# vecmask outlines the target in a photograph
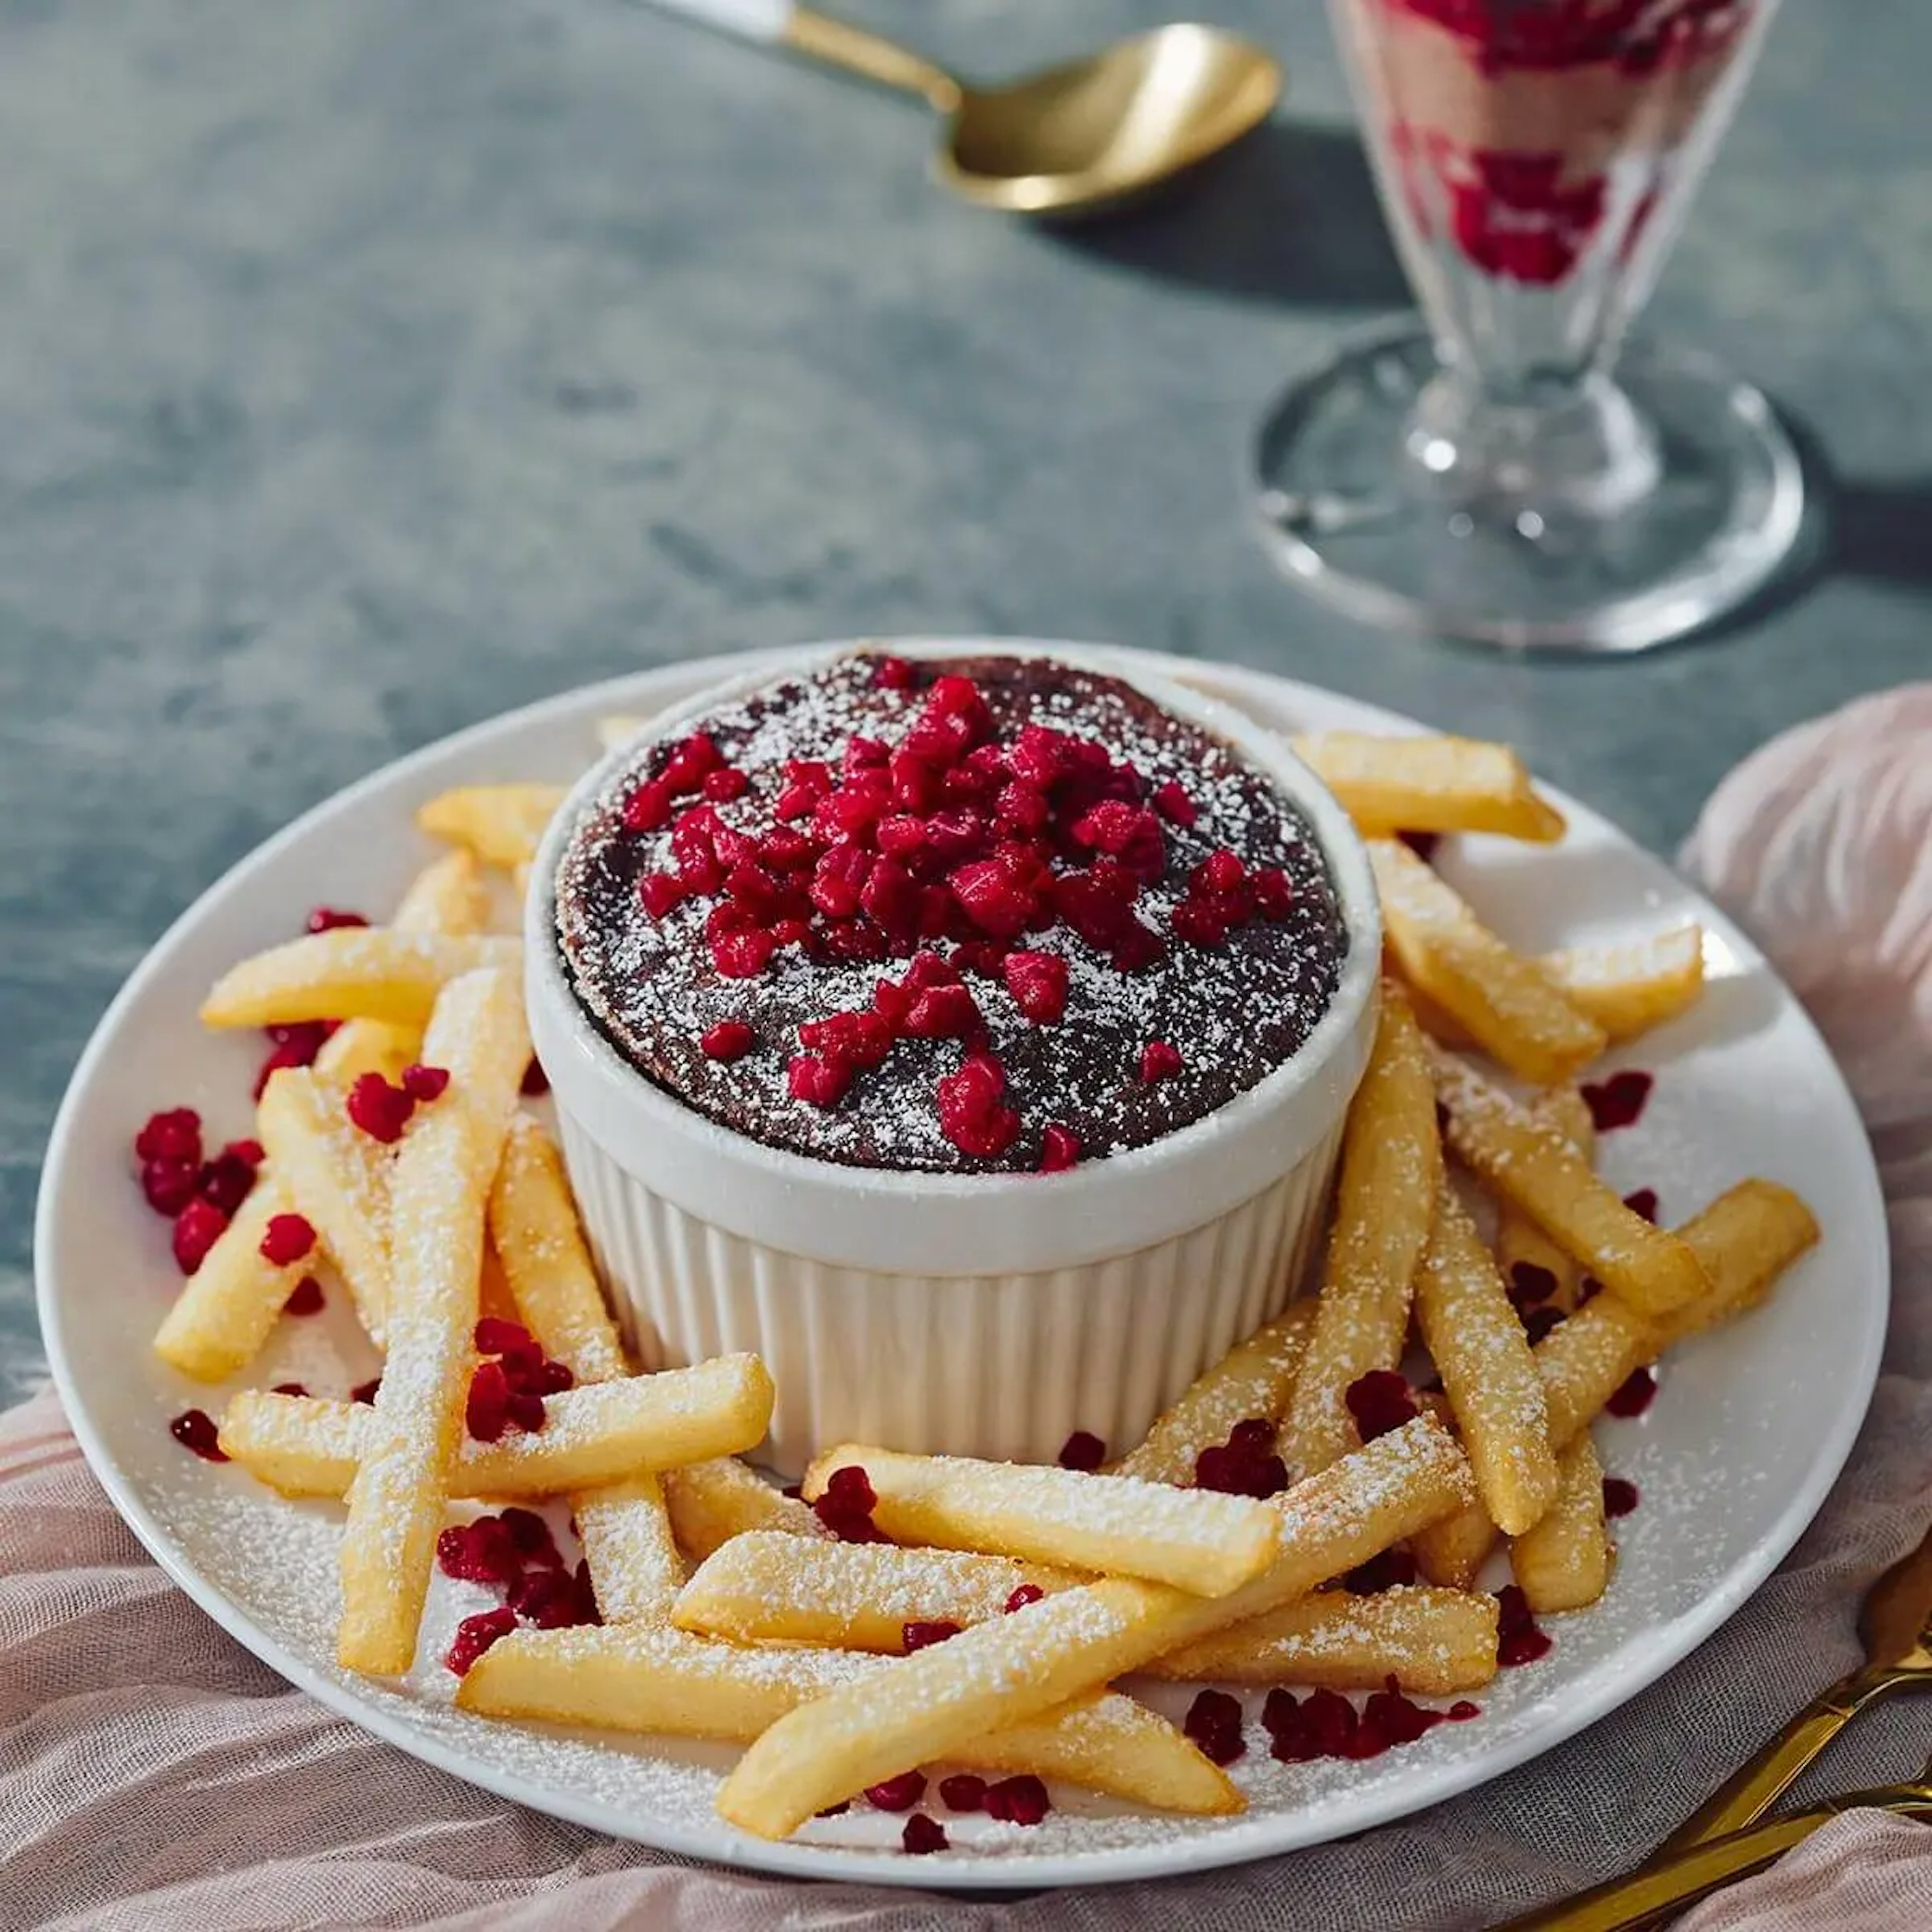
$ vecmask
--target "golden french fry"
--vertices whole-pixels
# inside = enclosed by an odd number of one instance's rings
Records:
[[[458,1460],[477,1310],[485,1198],[530,1052],[518,973],[494,968],[454,979],[436,1000],[424,1038],[428,1062],[450,1070],[449,1087],[414,1123],[395,1161],[392,1192],[392,1292],[387,1361],[376,1402],[373,1433],[352,1486],[340,1558],[343,1606],[337,1653],[342,1666],[370,1674],[400,1673],[411,1663],[444,1507]]]
[[[518,1631],[494,1644],[470,1670],[457,1691],[459,1706],[480,1714],[749,1742],[800,1705],[894,1667],[886,1658],[820,1649],[751,1648],[710,1641],[664,1625]],[[1228,1779],[1171,1725],[1130,1698],[1111,1693],[1073,1700],[1000,1731],[959,1742],[949,1761],[983,1770],[1034,1772],[1154,1808],[1210,1816],[1238,1812],[1244,1802]]]
[[[1518,1210],[1505,1202],[1498,1209],[1495,1248],[1496,1262],[1506,1280],[1515,1284],[1518,1266],[1540,1270],[1553,1284],[1548,1300],[1565,1312],[1574,1306],[1581,1272],[1575,1262]],[[1564,1136],[1587,1160],[1594,1154],[1594,1131],[1588,1106],[1574,1084],[1544,1089],[1529,1100],[1527,1111],[1539,1122]]]
[[[773,1530],[742,1534],[725,1544],[701,1565],[679,1596],[670,1619],[682,1628],[739,1642],[782,1642],[899,1654],[908,1623],[949,1623],[963,1627],[1002,1614],[1016,1591],[1028,1584],[1048,1593],[1088,1580],[1076,1574],[975,1552],[818,1540]]]
[[[1484,1507],[1508,1534],[1521,1534],[1550,1507],[1559,1481],[1541,1381],[1524,1329],[1478,1229],[1447,1180],[1439,1187],[1433,1228],[1416,1277],[1415,1308],[1422,1336],[1439,1374]]]
[[[835,1471],[862,1468],[877,1498],[871,1514],[876,1527],[894,1540],[1078,1566],[1093,1571],[1142,1576],[1206,1596],[1223,1595],[1265,1570],[1277,1552],[1279,1520],[1264,1503],[1212,1492],[1183,1492],[1122,1477],[959,1457],[910,1456],[869,1446],[844,1444],[820,1456],[806,1472],[802,1492],[816,1501]]]
[[[1820,1234],[1818,1223],[1807,1204],[1792,1191],[1769,1180],[1753,1178],[1735,1185],[1678,1230],[1706,1271],[1712,1286],[1706,1294],[1656,1319],[1658,1347],[1670,1347],[1755,1305],[1786,1268],[1815,1245]]]
[[[1225,1443],[1236,1425],[1246,1420],[1279,1418],[1285,1409],[1307,1345],[1315,1312],[1312,1301],[1301,1300],[1234,1347],[1206,1372],[1154,1424],[1142,1442],[1114,1466],[1110,1473],[1184,1487],[1194,1481],[1196,1460],[1202,1450]]]
[[[668,1615],[684,1583],[684,1565],[675,1544],[658,1477],[645,1470],[620,1484],[574,1495],[572,1513],[601,1616],[606,1625],[662,1619]]]
[[[340,928],[302,937],[244,960],[221,977],[205,1000],[200,1017],[211,1028],[260,1027],[314,1019],[364,1018],[418,1028],[428,1020],[442,987],[460,975],[493,968],[515,976],[520,969],[521,941],[508,938],[400,932],[392,928]]]
[[[1036,1715],[1224,1626],[1273,1610],[1360,1563],[1474,1496],[1467,1462],[1441,1424],[1424,1416],[1378,1439],[1269,1503],[1281,1522],[1281,1553],[1263,1574],[1222,1598],[1204,1598],[1153,1582],[1114,1577],[1066,1590],[902,1659],[794,1711],[759,1736],[728,1780],[718,1801],[720,1813],[740,1827],[768,1838],[783,1837],[823,1808],[925,1760],[954,1756],[968,1741]]]
[[[566,796],[566,788],[560,786],[526,783],[456,788],[434,797],[417,809],[416,823],[422,831],[466,848],[487,863],[508,869],[532,860],[549,822]]]
[[[494,1444],[464,1439],[450,1474],[450,1493],[463,1496],[545,1496],[624,1481],[638,1472],[748,1446],[763,1437],[770,1413],[772,1384],[758,1357],[743,1354],[715,1358],[690,1368],[581,1387],[544,1397],[545,1424],[537,1432],[509,1431]],[[361,1464],[380,1439],[376,1410],[363,1404],[248,1390],[233,1396],[221,1425],[222,1444],[233,1461],[286,1496],[340,1496],[346,1494]]]
[[[1411,1549],[1421,1574],[1432,1585],[1466,1593],[1474,1591],[1478,1575],[1496,1542],[1498,1533],[1493,1520],[1478,1502],[1427,1526],[1411,1540]]]
[[[622,1346],[604,1302],[580,1229],[560,1156],[551,1138],[534,1119],[520,1114],[512,1124],[489,1198],[489,1227],[521,1322],[551,1358],[566,1364],[580,1382],[601,1380],[628,1372]]]
[[[1398,839],[1376,838],[1367,842],[1384,912],[1387,944],[1404,976],[1503,1064],[1526,1078],[1544,1083],[1563,1081],[1602,1052],[1607,1042],[1603,1030],[1569,1005],[1536,964],[1514,952],[1481,924],[1469,907],[1433,869]]]
[[[1408,1330],[1412,1278],[1428,1237],[1442,1167],[1432,1079],[1424,1045],[1402,988],[1385,980],[1374,1051],[1346,1124],[1335,1210],[1310,1338],[1290,1400],[1280,1449],[1291,1472],[1314,1474],[1358,1445],[1360,1437],[1345,1402],[1347,1388],[1363,1374],[1398,1363]]]
[[[296,1213],[296,1203],[276,1174],[266,1172],[171,1306],[154,1339],[154,1349],[172,1366],[200,1380],[217,1382],[238,1372],[260,1353],[289,1295],[314,1265],[314,1257],[283,1268],[274,1265],[260,1252],[268,1222],[276,1215]]]
[[[1448,1145],[1496,1194],[1520,1210],[1589,1272],[1648,1316],[1663,1315],[1692,1300],[1709,1286],[1695,1253],[1678,1236],[1654,1226],[1634,1212],[1596,1175],[1576,1148],[1461,1061],[1437,1049],[1434,1052],[1437,1092],[1448,1112]]]
[[[1477,1045],[1467,1030],[1453,1016],[1412,984],[1406,988],[1418,1024],[1426,1035],[1440,1046],[1458,1050],[1472,1049]]]
[[[1296,738],[1294,748],[1331,789],[1362,831],[1370,836],[1412,832],[1490,833],[1544,844],[1561,839],[1566,826],[1561,813],[1540,796],[1516,752],[1507,746],[1448,736],[1392,736],[1331,730]]]
[[[1703,988],[1703,935],[1700,926],[1693,922],[1642,940],[1568,948],[1541,956],[1537,964],[1570,1004],[1601,1028],[1612,1042],[1624,1041],[1676,1017],[1696,1002]]]
[[[1498,1608],[1494,1598],[1463,1590],[1413,1584],[1359,1597],[1340,1590],[1320,1590],[1245,1623],[1230,1627],[1142,1666],[1144,1675],[1192,1682],[1212,1680],[1250,1685],[1294,1684],[1342,1690],[1379,1690],[1392,1676],[1407,1693],[1441,1696],[1479,1688],[1490,1682],[1497,1668]]]
[[[732,1538],[760,1530],[778,1530],[796,1537],[830,1540],[832,1535],[807,1504],[783,1492],[735,1457],[718,1457],[665,1470],[662,1475],[671,1526],[680,1549],[694,1563],[702,1563]]]
[[[482,932],[488,925],[489,900],[472,854],[461,848],[444,855],[418,874],[394,914],[391,926],[397,931],[464,935]],[[346,1089],[363,1072],[378,1071],[392,1082],[420,1055],[420,1028],[388,1025],[375,1020],[346,1021],[323,1045],[313,1064],[318,1075]]]
[[[1513,1573],[1532,1611],[1540,1615],[1580,1609],[1598,1600],[1607,1585],[1610,1565],[1610,1545],[1606,1527],[1602,1469],[1589,1432],[1585,1430],[1563,1454],[1560,1490],[1548,1511],[1531,1530],[1516,1538],[1510,1552]]]
[[[308,1069],[280,1069],[270,1078],[257,1106],[257,1130],[270,1163],[298,1210],[312,1223],[324,1250],[347,1286],[365,1330],[380,1346],[384,1340],[391,1298],[389,1237],[391,1151],[356,1127],[346,1114],[343,1092]]]
[[[494,1318],[520,1324],[518,1312],[501,1262],[493,1245],[486,1239],[478,1284],[478,1319]]]

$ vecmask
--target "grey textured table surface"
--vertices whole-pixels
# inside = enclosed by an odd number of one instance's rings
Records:
[[[1789,8],[1653,309],[1658,328],[1718,347],[1786,404],[1838,482],[1837,534],[1815,569],[1720,638],[1636,664],[1516,664],[1364,632],[1280,583],[1246,531],[1239,478],[1247,430],[1267,398],[1348,325],[1402,302],[1315,0],[1220,0],[1213,11],[1281,49],[1294,73],[1286,116],[1185,196],[1100,229],[1044,233],[953,206],[922,177],[928,128],[900,104],[608,0],[350,0],[285,8],[236,0],[0,0],[0,1395],[34,1375],[30,1216],[50,1118],[88,1029],[145,946],[226,865],[293,814],[398,753],[500,710],[598,676],[696,651],[897,628],[1103,637],[1266,665],[1523,746],[1539,768],[1667,850],[1726,766],[1789,722],[1926,668],[1932,524],[1932,150],[1921,134],[1932,12],[1904,4]],[[1161,17],[1161,0],[940,0],[916,9],[868,0],[850,10],[980,71],[1056,56]]]

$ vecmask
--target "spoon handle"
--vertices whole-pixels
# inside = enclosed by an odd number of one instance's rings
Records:
[[[790,0],[646,0],[659,10],[682,15],[740,38],[764,44],[780,46],[835,68],[922,98],[940,112],[950,114],[958,108],[962,91],[958,82],[944,70],[910,50]]]

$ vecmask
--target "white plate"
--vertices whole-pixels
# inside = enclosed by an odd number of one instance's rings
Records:
[[[1638,1693],[1719,1625],[1767,1576],[1817,1510],[1851,1446],[1876,1376],[1887,1304],[1886,1234],[1877,1181],[1852,1101],[1819,1036],[1754,946],[1714,909],[1595,814],[1565,800],[1572,834],[1558,851],[1465,840],[1443,862],[1498,929],[1525,946],[1647,932],[1694,916],[1706,924],[1714,985],[1697,1010],[1624,1057],[1660,1075],[1641,1124],[1605,1138],[1602,1165],[1619,1188],[1655,1185],[1671,1220],[1754,1172],[1799,1186],[1821,1216],[1826,1239],[1762,1310],[1674,1356],[1648,1418],[1599,1425],[1606,1466],[1638,1482],[1644,1502],[1619,1528],[1622,1558],[1604,1603],[1553,1624],[1554,1652],[1538,1665],[1505,1672],[1480,1700],[1484,1714],[1367,1763],[1274,1764],[1257,1726],[1236,1773],[1251,1802],[1238,1820],[1175,1822],[1070,1797],[1037,1829],[947,1818],[953,1853],[912,1859],[895,1850],[899,1821],[857,1808],[782,1845],[727,1828],[710,1808],[724,1750],[491,1724],[454,1711],[438,1658],[456,1618],[484,1605],[478,1592],[436,1580],[418,1670],[399,1688],[342,1673],[332,1660],[337,1508],[281,1503],[236,1470],[202,1464],[171,1441],[165,1423],[190,1402],[218,1412],[222,1398],[166,1370],[146,1344],[176,1284],[166,1231],[128,1178],[130,1136],[152,1108],[194,1104],[220,1136],[244,1134],[260,1040],[206,1036],[194,1018],[202,991],[235,958],[286,938],[316,903],[386,909],[428,852],[410,824],[417,803],[454,782],[573,777],[593,754],[592,720],[613,710],[649,712],[750,660],[685,664],[600,686],[502,717],[407,758],[316,808],[234,869],[175,924],[115,1000],[81,1060],[56,1124],[38,1207],[37,1253],[40,1314],[55,1374],[85,1452],[118,1508],[157,1559],[212,1616],[273,1667],[356,1722],[428,1762],[538,1810],[674,1852],[770,1871],[937,1887],[1024,1888],[1137,1879],[1249,1859],[1354,1833],[1437,1802],[1540,1754]],[[1280,728],[1414,728],[1370,708],[1263,674],[1166,658],[1148,660]],[[290,1377],[340,1393],[374,1366],[330,1312],[283,1324],[256,1384]]]

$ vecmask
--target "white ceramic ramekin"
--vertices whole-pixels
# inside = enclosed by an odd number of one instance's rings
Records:
[[[643,1360],[658,1364],[748,1349],[762,1356],[778,1390],[766,1461],[794,1473],[820,1448],[850,1439],[907,1450],[1050,1462],[1076,1429],[1123,1449],[1212,1360],[1282,1307],[1300,1281],[1320,1230],[1343,1118],[1370,1049],[1381,944],[1380,914],[1364,850],[1340,806],[1281,740],[1232,710],[1100,650],[1067,647],[1049,653],[1124,679],[1170,711],[1215,732],[1268,775],[1306,813],[1329,862],[1349,941],[1334,1001],[1298,1054],[1215,1113],[1154,1143],[1054,1174],[940,1174],[856,1168],[769,1148],[692,1111],[631,1066],[585,1016],[570,987],[554,932],[554,878],[578,820],[640,748],[632,745],[594,767],[556,815],[537,860],[527,914],[527,977],[532,1036],[555,1096],[567,1165],[596,1257]],[[712,688],[652,722],[651,736],[667,735],[777,674],[768,670]],[[892,644],[879,647],[927,658],[1006,648]]]

